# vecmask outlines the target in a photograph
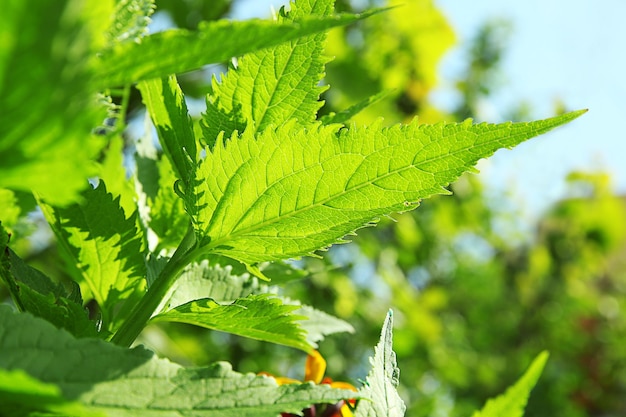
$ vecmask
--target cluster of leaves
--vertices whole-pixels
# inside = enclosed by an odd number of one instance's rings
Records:
[[[333,1],[300,1],[281,11],[274,21],[216,22],[200,24],[196,31],[170,30],[147,36],[146,29],[154,5],[150,0],[38,2],[9,1],[0,21],[0,37],[4,43],[0,57],[0,91],[3,100],[0,125],[7,126],[0,141],[0,186],[9,216],[0,227],[0,274],[19,312],[1,305],[0,316],[0,402],[13,416],[40,412],[65,415],[272,415],[297,412],[308,405],[360,398],[356,416],[403,415],[405,408],[396,391],[398,372],[391,346],[391,318],[385,322],[366,385],[356,392],[309,384],[277,385],[272,378],[234,372],[228,363],[188,369],[156,357],[144,348],[127,349],[149,322],[180,322],[310,351],[327,335],[352,330],[348,323],[279,295],[280,289],[258,280],[284,281],[301,273],[284,260],[313,255],[382,217],[416,208],[422,198],[445,191],[444,187],[500,148],[509,148],[580,116],[580,111],[541,121],[497,125],[464,123],[426,125],[416,121],[384,128],[380,121],[363,128],[345,122],[373,100],[318,119],[326,59],[323,54],[327,29],[355,22],[378,12],[333,15]],[[22,260],[10,247],[16,217],[35,202],[50,225],[67,263],[68,286],[58,283]],[[158,136],[158,148],[148,134],[138,145],[134,161],[123,161],[124,104],[121,110],[110,103],[117,87],[136,83]],[[200,123],[194,125],[175,74],[241,56],[219,80],[214,80]],[[545,359],[543,355],[512,390],[485,408],[482,415],[518,415]],[[128,87],[123,87],[122,104],[128,100]],[[128,179],[125,164],[135,168]]]

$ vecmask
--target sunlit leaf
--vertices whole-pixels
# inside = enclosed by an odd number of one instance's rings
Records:
[[[369,360],[372,368],[366,380],[366,384],[360,391],[372,400],[360,402],[357,408],[355,417],[403,417],[407,408],[397,392],[397,388],[399,384],[399,370],[396,360],[396,355],[392,347],[393,313],[389,311],[382,328],[380,340],[374,350],[374,357]]]
[[[409,124],[383,128],[378,124],[361,128],[340,129],[336,126],[313,125],[306,129],[287,124],[275,130],[266,130],[255,138],[248,131],[227,141],[220,140],[201,162],[197,174],[195,191],[185,196],[187,211],[192,215],[197,232],[202,237],[205,251],[234,258],[249,264],[309,255],[334,243],[342,242],[342,237],[375,221],[382,216],[415,208],[420,200],[434,194],[446,192],[443,188],[465,171],[472,170],[479,159],[489,156],[499,148],[509,148],[577,117],[584,112],[574,112],[550,119],[526,123],[482,124],[474,125],[469,121],[457,124],[420,125],[417,120]]]
[[[136,212],[127,218],[119,203],[119,197],[115,199],[106,189],[103,181],[95,188],[90,188],[83,193],[84,202],[63,208],[55,207],[41,203],[42,208],[46,216],[62,246],[74,262],[80,273],[82,289],[93,297],[102,311],[104,324],[110,331],[115,329],[124,316],[125,309],[131,308],[142,297],[145,284],[146,271],[144,257],[145,245],[142,234],[136,227]]]
[[[319,96],[326,88],[318,86],[324,74],[324,66],[328,59],[322,57],[326,37],[326,33],[322,32],[248,54],[238,60],[236,67],[231,67],[218,83],[214,78],[212,93],[207,96],[207,109],[203,119],[203,132],[205,140],[211,147],[220,132],[224,131],[226,136],[230,136],[236,130],[243,131],[247,126],[254,131],[261,131],[270,125],[278,126],[291,119],[297,119],[303,125],[314,121],[317,112],[323,103],[319,101]],[[333,0],[311,2],[303,1],[291,5],[291,11],[286,14],[283,10],[278,23],[297,21],[308,16],[329,16],[333,9]]]

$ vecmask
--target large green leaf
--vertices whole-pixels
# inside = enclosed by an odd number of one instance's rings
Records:
[[[306,317],[296,315],[292,313],[299,308],[297,306],[285,304],[278,298],[265,295],[250,295],[244,298],[240,298],[231,303],[221,304],[211,299],[204,299],[194,300],[152,317],[153,322],[165,321],[185,323],[259,340],[297,348],[309,352],[315,347],[307,342],[306,333],[298,323]]]
[[[393,313],[389,311],[382,328],[380,340],[374,350],[374,357],[370,359],[372,368],[366,380],[366,385],[358,391],[371,399],[371,401],[363,401],[359,403],[356,412],[355,417],[403,417],[406,410],[406,406],[398,394],[397,389],[399,382],[399,370],[396,360],[396,355],[392,348]]]
[[[96,99],[92,67],[95,54],[105,43],[104,31],[113,7],[113,0],[63,0],[53,1],[31,0],[10,0],[3,3],[0,18],[0,121],[2,132],[0,136],[0,187],[26,191],[34,191],[56,204],[67,204],[77,199],[79,191],[86,186],[85,179],[96,174],[94,159],[103,145],[103,141],[90,131],[101,122],[105,114]]]
[[[233,57],[327,30],[333,27],[345,25],[368,16],[375,12],[369,12],[359,15],[338,15],[324,18],[314,17],[299,19],[297,23],[280,23],[260,20],[238,21],[228,21],[224,20],[202,23],[197,31],[177,30],[170,30],[143,37],[140,43],[127,42],[116,45],[102,54],[99,67],[99,82],[101,87],[117,86],[154,78],[159,78],[199,68],[206,64],[223,62]]]
[[[11,372],[20,369],[43,384],[51,393],[56,386],[62,395],[61,399],[81,404],[91,410],[115,417],[165,417],[172,416],[195,417],[274,417],[282,412],[298,413],[301,409],[315,403],[334,403],[344,398],[364,398],[351,391],[332,389],[328,385],[298,384],[278,386],[273,378],[234,372],[228,363],[219,363],[203,368],[186,369],[167,360],[156,358],[153,353],[142,348],[126,349],[95,339],[75,339],[66,332],[58,330],[46,322],[26,314],[17,314],[5,305],[0,305],[0,369]],[[33,384],[32,388],[26,386],[21,395],[39,395],[42,384]]]
[[[119,197],[114,199],[102,181],[97,188],[88,188],[83,194],[84,202],[63,208],[40,204],[59,241],[79,270],[83,292],[94,298],[102,311],[104,328],[112,332],[118,327],[127,309],[132,308],[144,294],[146,272],[144,251],[145,247],[143,235],[136,227],[136,212],[127,218],[119,203]]]
[[[228,137],[236,130],[243,131],[249,124],[252,131],[260,131],[270,125],[278,126],[291,119],[298,119],[299,123],[306,124],[314,121],[318,110],[322,104],[318,98],[325,88],[318,86],[324,74],[324,66],[327,60],[322,57],[326,37],[326,33],[322,32],[290,41],[282,44],[246,55],[237,61],[237,67],[231,67],[219,83],[214,80],[212,93],[207,96],[207,108],[202,124],[205,141],[212,146],[219,133],[223,130]],[[292,3],[290,12],[286,13],[282,9],[279,22],[292,22],[310,15],[327,16],[332,13],[334,0],[300,1],[296,4]]]
[[[520,417],[524,414],[524,410],[531,392],[543,370],[549,355],[547,352],[542,352],[532,363],[522,377],[502,395],[488,401],[485,405],[482,410],[475,412],[471,417]]]
[[[197,175],[195,192],[186,195],[185,204],[203,241],[205,251],[234,258],[246,263],[268,261],[302,256],[341,241],[342,237],[390,213],[406,211],[417,207],[419,200],[436,193],[446,192],[443,188],[465,171],[471,170],[479,159],[489,156],[500,148],[509,148],[578,117],[583,112],[573,112],[553,118],[527,123],[481,124],[475,125],[468,121],[457,124],[420,125],[417,120],[409,124],[383,128],[378,124],[362,128],[339,129],[338,125],[324,126],[317,124],[303,129],[291,123],[274,130],[267,129],[255,137],[248,131],[227,141],[221,139],[200,164]]]

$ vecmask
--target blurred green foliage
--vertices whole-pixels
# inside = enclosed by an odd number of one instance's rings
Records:
[[[312,274],[284,285],[286,295],[350,321],[357,333],[332,336],[319,347],[328,364],[327,374],[338,380],[352,381],[365,374],[371,346],[378,340],[380,322],[390,306],[396,311],[395,346],[401,371],[400,392],[409,405],[407,416],[468,416],[488,398],[500,393],[516,379],[540,351],[548,350],[551,357],[527,408],[527,417],[626,416],[626,350],[622,346],[626,336],[626,201],[612,193],[607,175],[578,173],[571,175],[569,197],[559,202],[534,223],[533,231],[524,231],[521,211],[504,210],[506,197],[490,198],[475,176],[465,176],[450,189],[454,194],[426,200],[418,210],[382,221],[376,228],[362,229],[351,245],[335,246],[321,258],[309,258],[295,263]],[[396,6],[392,11],[330,33],[327,54],[335,58],[327,67],[326,82],[331,85],[322,113],[338,112],[382,90],[391,90],[387,97],[358,115],[358,123],[368,123],[382,115],[389,124],[418,116],[426,122],[475,116],[481,100],[488,99],[502,54],[506,51],[506,25],[487,23],[470,46],[466,75],[456,83],[461,103],[447,114],[429,104],[428,93],[437,85],[437,64],[455,41],[453,30],[432,0],[356,1],[338,1],[338,11],[358,11],[371,6]],[[295,350],[179,324],[150,325],[142,340],[180,363],[204,364],[218,360],[229,360],[238,371],[263,371],[302,379],[304,356]],[[25,240],[41,219],[25,216],[34,204],[27,196],[0,193],[0,213],[4,226],[12,230],[15,250],[35,265],[45,263],[47,272],[63,262],[43,233]],[[177,26],[193,29],[200,20],[216,19],[230,12],[233,1],[158,0],[158,6]],[[211,81],[202,73],[182,78],[185,91],[207,92]],[[19,200],[21,212],[2,212],[2,201]],[[138,100],[130,106],[131,112],[140,105]]]

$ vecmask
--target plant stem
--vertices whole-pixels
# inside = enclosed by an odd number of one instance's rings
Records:
[[[194,259],[197,247],[195,233],[191,226],[175,252],[141,300],[135,307],[112,338],[111,341],[119,346],[129,347],[141,332],[144,328],[157,308],[166,296],[182,270]]]

